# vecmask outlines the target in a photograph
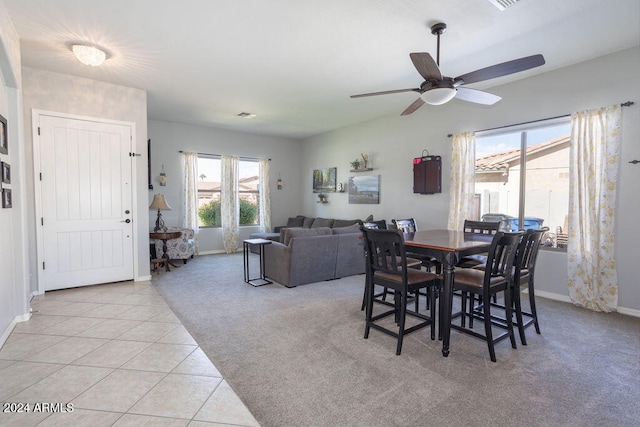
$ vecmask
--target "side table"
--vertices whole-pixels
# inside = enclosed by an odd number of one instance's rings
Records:
[[[244,282],[250,284],[255,287],[257,287],[273,283],[264,276],[264,246],[272,243],[271,240],[256,238],[258,239],[248,239],[243,241],[244,272]],[[251,246],[258,246],[259,250],[260,266],[260,276],[256,278],[250,278],[249,267],[249,254]]]
[[[154,265],[154,272],[160,263],[164,263],[165,271],[170,271],[169,265],[173,266],[177,268],[178,266],[172,263],[167,254],[167,246],[166,244],[167,240],[173,239],[181,237],[181,231],[176,231],[172,232],[150,232],[148,236],[152,239],[161,240],[163,241],[163,255],[159,258],[151,260]]]

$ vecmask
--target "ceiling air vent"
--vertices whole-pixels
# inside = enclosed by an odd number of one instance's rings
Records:
[[[500,10],[503,11],[508,8],[514,5],[520,1],[522,0],[488,0],[489,2]]]

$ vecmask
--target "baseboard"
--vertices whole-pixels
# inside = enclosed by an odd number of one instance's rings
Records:
[[[558,294],[536,290],[535,292],[536,296],[554,300],[568,303],[573,304],[570,297]],[[640,317],[640,310],[622,307],[617,307],[617,311],[618,313],[635,317]]]
[[[134,282],[147,282],[151,281],[152,277],[153,276],[150,275],[146,276],[141,276],[134,279]]]
[[[0,347],[1,349],[15,327],[17,323],[23,322],[29,320],[31,316],[31,312],[26,313],[26,314],[14,317],[14,318],[0,337]]]
[[[195,256],[204,255],[208,255],[223,254],[227,253],[223,250],[213,250],[209,251],[201,251]],[[242,248],[240,248],[235,252],[242,252]]]

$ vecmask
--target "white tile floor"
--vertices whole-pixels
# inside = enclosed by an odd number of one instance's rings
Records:
[[[46,293],[32,300],[33,317],[28,321],[18,324],[0,351],[0,401],[5,409],[17,409],[7,403],[30,404],[30,412],[0,412],[1,426],[217,426],[259,426],[257,422],[150,283],[123,282]],[[39,403],[73,405],[73,412],[49,410]]]

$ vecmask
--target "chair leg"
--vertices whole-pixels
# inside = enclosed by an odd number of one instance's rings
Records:
[[[431,322],[430,329],[431,327],[431,334],[430,336],[431,340],[435,340],[435,329],[436,313],[434,309],[435,303],[435,288],[434,286],[430,286],[427,293],[428,295],[428,300],[431,300],[432,302],[429,307]]]
[[[507,329],[513,350],[517,348],[514,331],[513,330],[513,315],[512,308],[513,302],[512,304],[509,288],[506,288],[504,291],[506,319]]]
[[[530,308],[531,312],[534,322],[534,326],[537,334],[540,334],[540,330],[539,326],[538,319],[535,302],[534,287],[534,279],[532,275],[529,279],[529,285],[528,290],[529,294]]]
[[[496,358],[491,325],[491,315],[490,304],[483,304],[483,313],[485,329],[485,334],[489,351],[491,361],[496,363]]]
[[[403,341],[404,330],[405,326],[406,313],[407,295],[405,292],[402,292],[400,298],[400,304],[398,316],[399,331],[398,336],[397,348],[396,355],[400,355]]]
[[[467,292],[462,291],[464,292],[461,292],[461,327],[465,327],[466,323],[466,318]]]
[[[515,309],[516,319],[518,327],[520,339],[522,345],[527,345],[524,326],[523,322],[521,302],[520,288],[518,284],[513,284],[510,288],[510,292]]]
[[[365,327],[364,339],[368,339],[372,317],[373,301],[374,285],[367,282],[365,286],[366,286],[365,293],[366,305],[365,320],[366,318]]]

